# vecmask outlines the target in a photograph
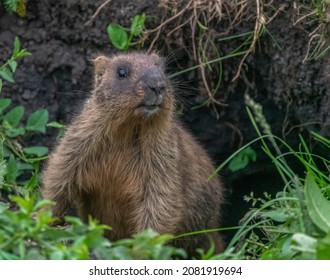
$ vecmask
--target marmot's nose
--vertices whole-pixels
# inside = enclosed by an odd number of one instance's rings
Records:
[[[165,93],[166,86],[166,82],[164,73],[161,71],[160,70],[151,68],[145,74],[143,78],[144,81],[147,88],[157,95],[161,95]]]
[[[156,76],[154,77],[152,77],[148,80],[147,85],[151,91],[152,91],[157,95],[163,94],[165,92],[165,88],[166,84],[164,78]]]

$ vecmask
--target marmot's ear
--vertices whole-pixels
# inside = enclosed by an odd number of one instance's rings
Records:
[[[102,76],[105,72],[108,66],[109,66],[110,60],[108,57],[101,55],[103,56],[100,56],[96,57],[93,61],[95,69],[95,75],[98,76]]]
[[[155,61],[156,64],[162,67],[164,67],[166,63],[165,62],[165,58],[164,58],[157,53],[158,52],[154,52],[150,54],[151,58]]]

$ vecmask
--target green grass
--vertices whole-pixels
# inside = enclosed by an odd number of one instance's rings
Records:
[[[263,115],[261,106],[248,97],[247,102],[247,111],[259,137],[255,141],[261,141],[263,151],[267,154],[283,179],[283,190],[278,192],[274,198],[265,193],[263,198],[255,198],[253,193],[245,197],[246,201],[251,202],[252,206],[250,210],[241,221],[239,229],[229,243],[227,250],[240,251],[244,259],[330,259],[330,182],[329,173],[330,169],[329,150],[329,140],[313,132],[314,139],[326,150],[324,155],[313,154],[302,137],[300,137],[300,145],[297,151],[281,139],[273,135]],[[288,163],[288,157],[293,157],[297,159],[305,171],[303,176],[299,177],[296,172]],[[243,147],[237,154],[246,148]],[[263,129],[262,133],[259,127]]]
[[[304,61],[318,60],[325,56],[329,52],[330,48],[328,31],[329,27],[329,10],[330,0],[313,0],[311,1],[297,1],[297,7],[300,12],[298,16],[297,24],[298,23],[304,22],[304,25],[306,25],[308,30],[310,30],[308,46],[306,55]],[[314,29],[310,31],[311,26]]]

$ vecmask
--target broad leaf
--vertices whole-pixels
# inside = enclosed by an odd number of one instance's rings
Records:
[[[316,245],[318,240],[308,235],[301,233],[294,233],[292,237],[292,241],[296,243],[296,246],[299,246],[302,251],[311,251],[315,250]]]
[[[27,121],[26,130],[33,131],[38,131],[42,133],[45,133],[46,131],[46,125],[48,121],[48,117],[49,115],[47,110],[45,109],[41,109],[36,111],[30,115]]]
[[[247,147],[236,155],[230,162],[228,168],[233,172],[237,171],[246,167],[251,161],[255,161],[257,156],[255,151],[250,147]]]
[[[25,129],[22,127],[17,128],[11,127],[7,128],[5,130],[6,135],[12,138],[14,138],[20,135],[24,135],[25,133]]]
[[[17,62],[14,60],[13,60],[9,62],[9,65],[11,69],[11,70],[13,74],[16,70],[17,66]]]
[[[65,128],[66,128],[66,126],[60,123],[53,121],[55,122],[51,122],[47,124],[47,127],[52,127],[60,129]]]
[[[305,188],[306,202],[308,213],[310,217],[314,224],[322,230],[322,231],[327,232],[330,230],[330,201],[325,198],[316,182],[315,181],[312,174],[308,171],[305,182]]]
[[[1,77],[9,82],[13,83],[15,82],[13,77],[12,74],[12,73],[9,68],[6,67],[4,68],[0,71],[0,77]]]
[[[24,112],[25,110],[23,106],[17,106],[10,111],[4,116],[4,120],[8,122],[12,127],[17,127],[17,126],[21,120],[24,114]]]
[[[290,217],[291,216],[287,213],[286,209],[279,208],[275,210],[271,210],[266,212],[261,215],[264,217],[266,217],[271,219],[277,222],[283,223],[283,222],[287,221]]]
[[[18,161],[17,164],[17,168],[19,171],[34,170],[34,167],[30,164],[24,162]]]
[[[26,56],[30,56],[32,54],[24,49],[22,50],[20,50],[18,54],[17,53],[16,58],[21,58]]]
[[[5,110],[11,103],[11,99],[5,98],[4,99],[0,99],[0,114],[2,114]]]
[[[50,200],[49,200],[44,199],[39,201],[35,204],[34,209],[34,211],[36,211],[46,206],[56,205],[54,204],[56,203]],[[34,177],[37,177],[35,174]]]
[[[39,252],[39,250],[35,248],[32,248],[28,250],[25,256],[25,259],[28,260],[44,260],[46,259],[44,255],[43,256],[40,250]]]
[[[120,26],[116,24],[109,24],[107,28],[108,35],[112,43],[117,49],[124,50],[128,44],[128,37],[126,31]]]
[[[14,196],[10,196],[11,200],[17,203],[24,214],[31,213],[33,210],[35,201],[34,196],[23,198],[24,197]]]
[[[142,32],[144,28],[145,17],[145,13],[140,14],[142,15],[136,15],[133,20],[131,26],[131,28],[130,32],[135,36],[139,36]]]
[[[1,159],[0,162],[0,191],[3,187],[4,183],[4,178],[6,174],[7,170],[7,165],[5,160]]]
[[[6,203],[0,202],[0,214],[7,210],[9,207],[9,203]]]
[[[17,178],[18,172],[16,161],[14,156],[12,155],[11,154],[7,163],[6,181],[10,184],[13,184]]]
[[[14,42],[13,56],[12,54],[13,58],[14,57],[19,53],[20,49],[20,41],[18,37],[16,35]]]
[[[330,260],[330,231],[329,231],[326,237],[318,241],[318,243],[316,247],[317,253],[317,259],[328,260]]]
[[[12,152],[7,146],[3,145],[3,157],[10,157],[10,155],[14,154]]]
[[[53,260],[64,260],[65,258],[65,256],[63,252],[59,251],[55,251],[50,254],[50,258],[48,259]]]
[[[39,157],[41,157],[47,154],[48,152],[48,148],[43,146],[35,146],[33,147],[27,147],[23,149],[24,153],[26,153],[28,155],[35,155]]]

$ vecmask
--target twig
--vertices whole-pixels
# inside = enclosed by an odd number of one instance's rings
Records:
[[[167,38],[168,37],[173,34],[173,33],[179,29],[181,29],[181,27],[185,25],[191,20],[192,16],[190,18],[183,23],[179,25],[172,30],[167,34]]]
[[[157,32],[150,45],[147,52],[150,53],[152,50],[154,45],[158,39],[160,35],[161,30],[160,28]]]
[[[101,5],[98,7],[96,11],[92,16],[84,25],[86,26],[90,26],[94,20],[103,8],[111,2],[113,0],[108,0],[106,1]]]
[[[311,125],[321,125],[321,121],[312,121],[308,122],[296,125],[291,126],[289,130],[286,132],[285,133],[285,137],[289,135],[294,129],[300,128]]]
[[[151,33],[153,33],[157,31],[170,22],[179,16],[187,10],[193,1],[194,0],[189,1],[189,2],[185,8],[184,8],[179,12],[170,18],[163,22],[158,26],[154,29],[150,30],[148,30],[149,35]]]
[[[243,135],[239,128],[234,125],[233,124],[229,122],[225,122],[224,125],[225,125],[232,129],[237,134],[239,138],[239,142],[238,147],[242,147],[244,139]],[[230,138],[233,139],[233,136]]]
[[[268,24],[281,12],[285,10],[286,7],[287,9],[288,5],[286,4],[282,4],[272,16],[268,19],[266,24]]]

